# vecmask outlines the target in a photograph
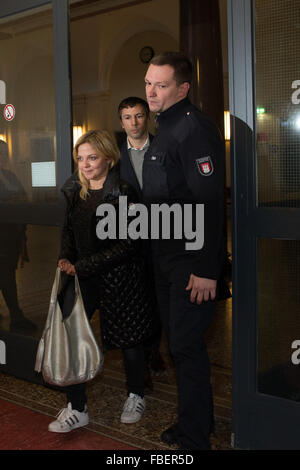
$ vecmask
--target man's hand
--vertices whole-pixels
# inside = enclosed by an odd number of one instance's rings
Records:
[[[214,300],[216,297],[216,291],[217,281],[212,279],[205,278],[201,278],[191,274],[186,290],[191,290],[190,299],[193,304],[196,301],[199,306],[203,301],[208,301],[209,299]]]
[[[74,265],[70,263],[70,261],[66,259],[60,259],[58,262],[58,267],[59,267],[61,271],[66,272],[66,274],[74,276],[76,273],[76,271]]]

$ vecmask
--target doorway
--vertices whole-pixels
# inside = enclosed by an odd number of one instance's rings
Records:
[[[80,2],[80,8],[74,4],[70,11],[71,23],[70,31],[73,109],[73,125],[82,132],[101,127],[107,128],[120,140],[124,138],[117,110],[119,102],[127,96],[137,96],[145,99],[144,77],[149,59],[143,57],[142,52],[147,45],[156,54],[165,50],[179,50],[180,26],[180,0],[155,0],[147,2],[136,2],[132,5],[117,6],[107,11],[103,10],[100,2],[93,2],[94,8],[92,16],[88,9],[84,12],[84,2]],[[231,427],[232,331],[231,299],[218,301],[218,312],[206,338],[212,367],[212,381],[215,397],[216,434],[212,438],[214,448],[231,448]],[[175,377],[169,357],[165,341],[162,345],[163,355],[167,362],[168,371],[163,374],[152,373],[154,389],[149,399],[155,411],[159,399],[164,403],[161,418],[167,427],[175,410],[170,402],[176,399]],[[119,353],[109,353],[106,363],[110,374],[115,380],[122,369],[122,362]],[[227,40],[226,29],[226,9],[222,0],[221,12],[223,24],[223,42]],[[230,196],[228,202],[228,250],[231,254],[230,219]],[[227,60],[224,66],[224,85],[228,91]],[[153,427],[151,432],[157,435],[162,424],[157,422],[158,428]],[[227,184],[230,187],[229,163],[228,161]],[[227,44],[224,44],[224,61],[227,53]],[[228,106],[228,92],[223,102]],[[152,119],[150,131],[154,132],[154,124]],[[229,142],[226,142],[227,150],[229,157]],[[229,266],[228,273],[229,282],[231,274]],[[93,53],[87,54],[90,49]]]
[[[298,342],[299,334],[299,288],[300,260],[299,255],[300,211],[300,184],[299,160],[300,142],[299,121],[299,47],[300,33],[298,21],[299,1],[241,1],[230,0],[228,4],[231,108],[233,137],[232,142],[233,218],[233,288],[235,293],[233,301],[233,423],[234,445],[241,448],[258,449],[300,449],[297,433],[300,415],[299,398]]]
[[[142,49],[149,47],[156,53],[168,49],[179,50],[179,0],[149,0],[137,2],[108,2],[70,1],[70,64],[68,50],[69,29],[67,1],[57,0],[47,1],[21,0],[11,3],[10,7],[0,7],[3,51],[11,41],[15,41],[14,51],[19,53],[25,68],[18,72],[9,70],[10,75],[5,76],[6,69],[2,66],[0,79],[10,85],[12,76],[21,83],[18,93],[11,94],[7,85],[7,96],[9,103],[16,104],[16,118],[1,131],[9,147],[10,166],[16,170],[28,193],[29,202],[19,201],[5,209],[6,219],[21,222],[27,226],[27,244],[29,264],[17,269],[17,283],[20,303],[24,313],[38,324],[38,333],[14,336],[9,329],[9,316],[2,298],[4,322],[0,336],[7,344],[7,363],[0,366],[0,370],[31,381],[40,381],[32,374],[34,356],[45,318],[51,285],[59,244],[59,226],[64,212],[60,188],[72,171],[71,142],[81,133],[93,128],[106,127],[118,138],[121,130],[117,113],[118,102],[125,96],[132,95],[144,96],[144,74],[148,65]],[[215,395],[216,435],[212,437],[213,449],[230,448],[231,420],[231,299],[220,301],[218,314],[206,337],[212,366],[212,383]],[[165,342],[161,349],[168,365],[166,374],[153,374],[154,390],[148,392],[149,415],[158,427],[148,426],[146,436],[125,435],[135,445],[153,449],[153,443],[160,449],[159,432],[171,423],[176,414],[176,380]],[[96,424],[107,432],[111,425],[111,416],[99,412],[107,407],[105,402],[109,399],[117,411],[120,393],[125,390],[122,362],[118,354],[110,354],[103,377],[90,392],[97,398],[92,406]],[[38,181],[45,177],[44,186],[33,186],[35,163],[48,163],[40,166]],[[29,400],[41,409],[45,404],[35,400],[28,386],[25,393]],[[26,94],[26,105],[21,110],[17,98]],[[61,397],[54,395],[53,406],[61,407]],[[31,128],[31,119],[26,119],[29,107],[31,117],[36,119]],[[24,352],[21,362],[16,350]],[[25,152],[26,158],[19,158],[21,149]],[[20,169],[20,162],[26,167],[26,172]],[[123,440],[124,430],[117,429]],[[27,64],[25,51],[31,58]],[[100,326],[94,321],[95,330]],[[52,168],[52,180],[48,177]],[[71,123],[71,108],[74,119]]]
[[[2,370],[33,380],[39,380],[33,372],[32,359],[36,346],[44,327],[48,301],[54,276],[60,237],[60,225],[64,212],[60,187],[71,171],[71,161],[64,158],[71,145],[70,124],[71,119],[69,94],[64,91],[68,88],[68,63],[65,59],[67,50],[68,24],[67,6],[64,2],[32,0],[20,0],[8,3],[2,2],[0,8],[0,53],[1,57],[0,74],[1,83],[0,124],[1,186],[0,204],[1,226],[1,261],[0,335],[6,349],[6,361],[0,365]]]

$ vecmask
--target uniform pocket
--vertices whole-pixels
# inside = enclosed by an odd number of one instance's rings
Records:
[[[144,160],[143,171],[143,193],[147,199],[160,201],[161,200],[165,200],[169,198],[169,193],[167,177],[166,166],[166,160],[167,154],[160,152],[150,153],[147,159]]]

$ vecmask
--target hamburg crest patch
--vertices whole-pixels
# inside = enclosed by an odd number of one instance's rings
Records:
[[[196,159],[196,162],[197,168],[199,172],[202,176],[211,176],[214,171],[214,170],[211,158],[210,156],[206,156],[206,157]]]

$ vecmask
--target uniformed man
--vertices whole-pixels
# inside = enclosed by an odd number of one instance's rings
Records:
[[[194,216],[199,204],[204,204],[204,246],[199,250],[186,250],[186,239],[160,239],[151,241],[158,301],[162,321],[168,340],[170,350],[175,362],[178,386],[178,421],[162,433],[162,440],[170,444],[177,443],[180,449],[210,449],[209,435],[213,425],[213,407],[210,380],[210,366],[203,335],[211,322],[216,306],[217,281],[219,277],[223,260],[223,229],[224,195],[223,145],[220,135],[214,124],[188,101],[188,94],[192,77],[192,67],[190,61],[182,53],[171,52],[158,55],[152,59],[145,76],[146,94],[150,110],[157,113],[158,130],[144,158],[143,175],[143,194],[145,203],[179,203],[184,210],[185,204],[192,206]]]

